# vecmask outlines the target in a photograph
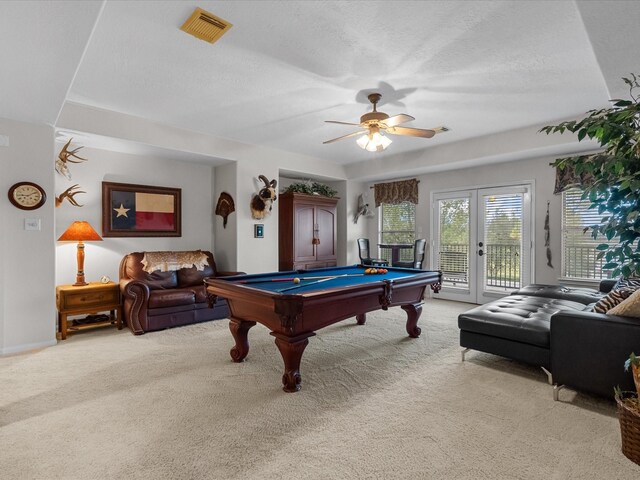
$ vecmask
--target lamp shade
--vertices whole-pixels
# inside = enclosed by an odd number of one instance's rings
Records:
[[[98,234],[88,222],[84,221],[74,221],[58,239],[58,241],[103,241],[102,237]]]
[[[392,142],[389,138],[383,135],[377,130],[372,129],[372,132],[367,135],[363,135],[358,138],[356,142],[361,148],[371,152],[382,151],[386,149]]]

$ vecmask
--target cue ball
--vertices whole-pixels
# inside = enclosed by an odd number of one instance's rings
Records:
[[[300,279],[296,277],[296,278],[293,279],[293,283],[295,284],[299,284],[300,283]]]

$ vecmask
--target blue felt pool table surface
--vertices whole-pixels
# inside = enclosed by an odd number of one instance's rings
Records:
[[[387,267],[387,273],[381,274],[364,274],[367,267],[355,265],[343,267],[333,267],[303,271],[292,271],[258,274],[230,277],[218,277],[224,280],[251,288],[277,293],[288,294],[300,294],[345,287],[386,280],[392,281],[413,276],[419,274],[427,273],[426,271],[403,268]],[[335,277],[327,280],[308,277]],[[295,284],[292,278],[299,278],[301,283]],[[283,281],[277,280],[290,279]]]

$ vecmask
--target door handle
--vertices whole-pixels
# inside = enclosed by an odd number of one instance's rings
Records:
[[[478,252],[479,257],[480,256],[483,256],[484,254],[483,250],[481,248]]]

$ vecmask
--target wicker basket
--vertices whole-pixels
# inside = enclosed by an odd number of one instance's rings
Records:
[[[628,399],[638,400],[637,394],[631,392],[622,392],[620,396],[616,395],[617,408],[621,431],[622,452],[627,458],[640,465],[640,402],[636,403],[637,406],[630,405],[623,400]]]

